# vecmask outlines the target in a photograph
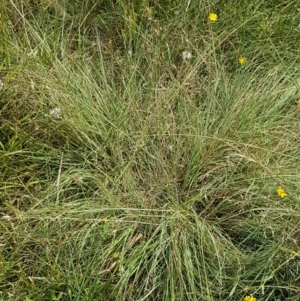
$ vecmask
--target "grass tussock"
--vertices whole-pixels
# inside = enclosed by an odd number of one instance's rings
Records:
[[[297,1],[256,1],[249,3],[219,1],[212,4],[208,1],[56,1],[4,0],[0,7],[0,78],[4,85],[0,93],[0,300],[122,300],[126,301],[159,300],[215,301],[220,300],[298,300],[300,288],[299,269],[299,145],[300,115],[299,92],[300,83],[299,60],[299,18]]]

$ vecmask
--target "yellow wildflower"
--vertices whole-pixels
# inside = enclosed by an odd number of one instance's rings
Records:
[[[282,187],[278,187],[277,190],[278,195],[283,198],[287,196],[286,192],[285,191]]]
[[[211,13],[210,12],[209,17],[210,22],[216,22],[218,18],[218,15],[215,13]]]
[[[245,301],[257,301],[257,299],[255,297],[251,296],[247,296],[242,300]]]
[[[108,223],[108,219],[107,218],[103,218],[102,220],[104,224],[107,224]]]
[[[247,63],[247,58],[242,56],[239,58],[239,62],[242,66],[243,65]]]

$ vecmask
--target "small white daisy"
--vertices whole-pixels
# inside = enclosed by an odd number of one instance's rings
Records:
[[[182,55],[183,60],[190,60],[192,57],[192,53],[189,51],[184,51],[183,50]]]
[[[60,119],[61,117],[61,109],[57,107],[49,111],[49,116],[55,118]]]

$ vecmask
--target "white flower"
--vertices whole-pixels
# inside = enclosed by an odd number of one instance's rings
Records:
[[[4,85],[3,81],[0,79],[0,91],[3,89]]]
[[[57,107],[49,111],[50,118],[51,117],[59,119],[61,118],[61,109]]]
[[[189,51],[184,51],[183,50],[182,55],[183,60],[190,60],[192,57],[192,53]]]

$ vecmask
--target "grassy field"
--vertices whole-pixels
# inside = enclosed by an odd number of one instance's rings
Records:
[[[298,0],[211,1],[205,0],[87,0],[83,1],[53,0],[2,0],[0,4],[0,76],[3,86],[0,92],[0,300],[7,301],[158,301],[267,301],[300,300],[300,168],[300,6]]]

